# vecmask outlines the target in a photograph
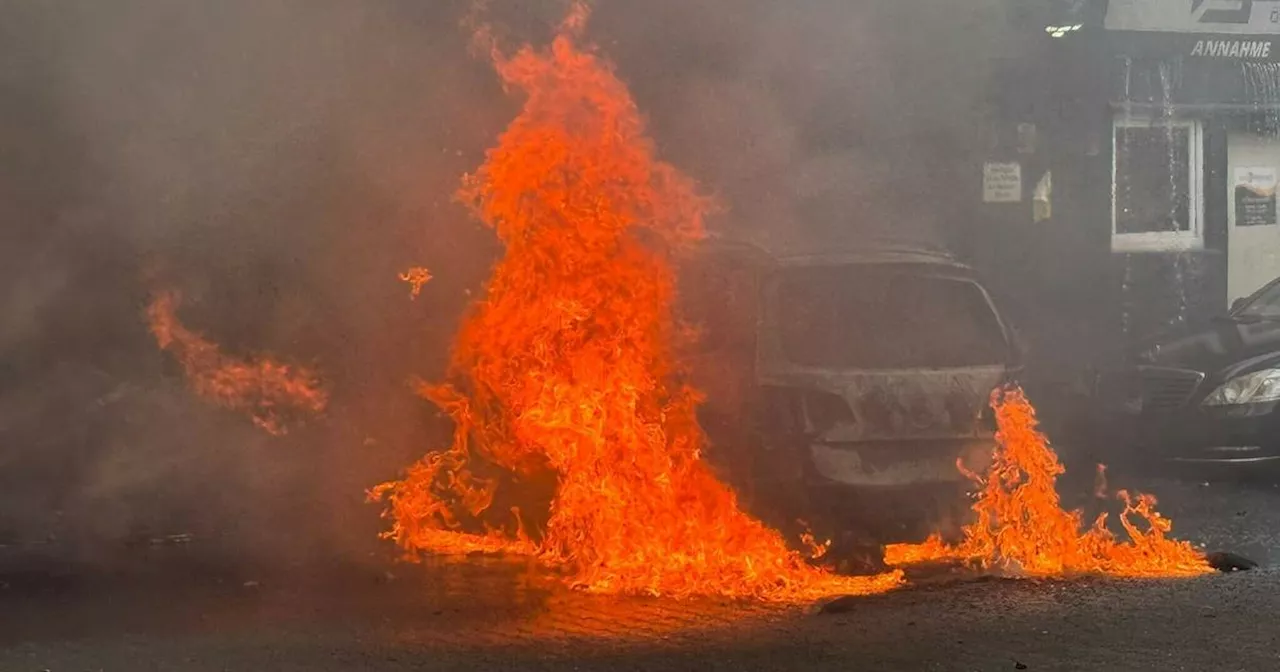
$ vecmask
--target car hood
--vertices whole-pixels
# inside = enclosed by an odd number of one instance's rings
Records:
[[[1157,338],[1150,339],[1140,347],[1134,356],[1139,364],[1185,368],[1211,374],[1268,359],[1267,355],[1274,353],[1280,360],[1280,320],[1244,321],[1223,318],[1211,322],[1190,325]]]

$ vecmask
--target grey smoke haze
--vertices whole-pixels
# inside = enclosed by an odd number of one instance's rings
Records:
[[[451,198],[462,172],[472,169],[517,108],[483,61],[471,57],[459,23],[469,4],[460,0],[348,2],[338,0],[19,2],[0,4],[0,274],[0,533],[27,538],[50,531],[90,539],[113,539],[144,529],[203,524],[256,544],[287,527],[331,551],[370,537],[376,510],[361,504],[362,490],[431,446],[430,410],[408,394],[408,376],[439,377],[447,345],[468,295],[484,278],[497,245]],[[729,207],[715,227],[785,247],[852,245],[867,231],[945,231],[972,189],[974,157],[986,147],[984,118],[990,59],[1002,49],[1003,4],[891,1],[600,0],[589,33],[631,85],[663,155],[695,176]],[[330,415],[281,441],[261,437],[242,419],[206,407],[188,396],[140,322],[146,294],[157,283],[184,291],[183,319],[236,352],[265,351],[317,365],[335,389]],[[489,17],[511,41],[545,37],[564,6],[560,1],[491,3]],[[421,263],[438,278],[412,303],[395,273]]]
[[[988,145],[988,91],[992,60],[1010,49],[1005,1],[954,2],[842,2],[827,0],[793,3],[664,0],[655,4],[601,3],[596,27],[620,34],[619,45],[607,45],[649,116],[666,154],[725,197],[732,211],[719,226],[736,232],[745,229],[776,248],[852,246],[862,233],[884,231],[930,236],[966,207],[974,182],[972,163]]]

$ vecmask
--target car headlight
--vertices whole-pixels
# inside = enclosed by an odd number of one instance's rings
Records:
[[[1239,405],[1280,400],[1280,369],[1267,369],[1232,378],[1213,391],[1202,403],[1207,406]]]

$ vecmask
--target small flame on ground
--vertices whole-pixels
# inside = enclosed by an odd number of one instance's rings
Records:
[[[420,294],[423,286],[433,278],[428,269],[421,267],[413,267],[398,275],[400,280],[409,284],[411,288],[411,299],[416,299]]]
[[[1125,507],[1118,517],[1129,539],[1121,542],[1106,528],[1107,514],[1101,514],[1087,530],[1083,529],[1081,512],[1062,509],[1054,482],[1064,470],[1044,435],[1038,431],[1034,410],[1020,389],[997,390],[992,399],[999,425],[998,447],[980,495],[973,507],[977,520],[964,528],[964,539],[956,545],[945,544],[937,534],[921,544],[902,544],[886,547],[886,562],[894,567],[924,562],[958,561],[989,569],[1005,570],[1033,576],[1057,576],[1095,574],[1130,577],[1194,576],[1212,571],[1203,554],[1187,542],[1166,538],[1172,523],[1155,511],[1155,497],[1118,491],[1117,495]]]
[[[456,426],[452,448],[423,457],[398,480],[372,488],[370,498],[385,501],[392,528],[386,534],[410,555],[475,551],[529,554],[562,571],[572,585],[589,591],[680,596],[713,595],[785,601],[884,591],[900,585],[900,572],[871,577],[837,577],[811,565],[776,532],[741,511],[734,493],[716,479],[700,455],[706,440],[694,416],[701,394],[674,381],[681,372],[671,350],[678,328],[671,314],[675,283],[666,253],[701,237],[703,218],[710,205],[686,176],[656,158],[630,94],[606,62],[573,42],[588,17],[585,5],[577,4],[548,51],[522,48],[509,58],[491,49],[497,71],[506,85],[525,92],[524,107],[459,194],[493,228],[507,249],[454,344],[451,385],[422,387],[421,393],[450,414]],[[545,527],[535,540],[507,524],[487,527],[498,481],[476,472],[496,469],[516,478],[549,469],[558,481]]]
[[[800,537],[800,541],[808,551],[808,555],[810,559],[817,560],[823,558],[830,550],[832,543],[829,539],[822,542],[817,541],[816,537],[810,532],[805,531]]]
[[[256,426],[274,435],[286,434],[289,420],[301,415],[319,413],[327,406],[328,396],[314,373],[307,369],[279,363],[267,357],[259,357],[243,360],[230,357],[222,353],[218,345],[182,325],[175,314],[181,298],[175,290],[156,293],[147,309],[149,326],[160,348],[171,353],[181,364],[189,384],[198,395],[226,408],[248,413]]]

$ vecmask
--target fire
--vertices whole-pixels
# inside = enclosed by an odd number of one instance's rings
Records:
[[[412,267],[398,276],[400,280],[409,284],[411,289],[411,298],[416,299],[420,294],[423,286],[432,279],[432,276],[426,268],[420,267]]]
[[[467,178],[459,195],[505,244],[505,253],[455,341],[450,385],[426,386],[420,392],[449,413],[456,425],[453,447],[424,457],[398,480],[374,487],[369,496],[385,502],[393,526],[386,534],[410,555],[480,551],[530,554],[564,573],[572,585],[589,591],[684,596],[699,594],[788,600],[889,590],[901,582],[899,572],[873,577],[835,577],[811,565],[776,532],[742,512],[731,489],[718,482],[701,456],[706,440],[694,416],[700,393],[678,381],[683,372],[674,360],[672,343],[679,330],[671,312],[675,289],[668,254],[699,239],[710,203],[687,177],[657,158],[629,92],[604,60],[574,43],[587,12],[579,3],[547,51],[524,47],[508,58],[494,49],[495,68],[505,84],[524,93],[524,106],[477,172]],[[549,469],[557,481],[544,526],[533,535],[524,534],[518,511],[494,517],[490,511],[498,488]]]
[[[315,374],[307,369],[279,363],[265,357],[238,360],[222,353],[218,345],[182,325],[175,314],[181,298],[177,292],[170,291],[157,293],[148,307],[147,314],[150,328],[160,348],[173,354],[180,363],[191,386],[198,395],[226,408],[248,413],[256,425],[275,436],[286,433],[289,420],[300,415],[322,412],[327,405],[328,397]]]
[[[923,562],[956,561],[1035,576],[1095,574],[1131,577],[1191,576],[1212,571],[1203,554],[1187,542],[1166,538],[1172,523],[1155,511],[1156,498],[1143,494],[1116,493],[1125,506],[1118,517],[1129,539],[1121,542],[1106,528],[1107,514],[1101,514],[1087,530],[1082,530],[1082,513],[1062,509],[1054,483],[1064,470],[1044,435],[1038,431],[1034,410],[1020,389],[1008,389],[995,392],[992,399],[999,425],[998,448],[991,468],[983,483],[981,493],[973,507],[977,520],[964,528],[964,539],[956,545],[947,545],[936,535],[922,544],[893,545],[886,549],[886,562],[894,566]],[[1098,493],[1106,486],[1099,469]]]

